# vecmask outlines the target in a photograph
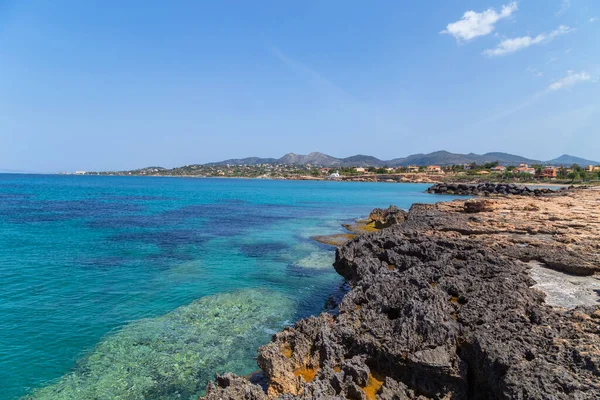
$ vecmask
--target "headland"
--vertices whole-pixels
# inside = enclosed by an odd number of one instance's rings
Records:
[[[431,205],[414,204],[408,213],[393,209],[376,211],[364,225],[370,226],[366,232],[356,230],[348,241],[337,249],[334,267],[349,283],[351,288],[341,301],[337,313],[326,313],[305,319],[274,335],[271,343],[259,349],[257,361],[265,377],[264,387],[230,374],[219,376],[207,389],[206,399],[381,399],[600,399],[600,288],[597,274],[600,269],[600,191],[596,189],[571,189],[563,192],[531,196],[512,195],[492,198],[459,200]],[[569,289],[560,285],[569,281]]]

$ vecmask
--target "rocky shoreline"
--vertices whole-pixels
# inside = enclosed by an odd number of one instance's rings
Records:
[[[502,197],[413,206],[407,214],[391,209],[372,212],[372,232],[359,233],[337,250],[334,268],[349,282],[351,289],[340,302],[338,315],[326,313],[302,320],[274,335],[271,343],[259,349],[257,361],[265,376],[264,387],[232,374],[221,375],[207,387],[206,399],[362,399],[600,399],[600,290],[588,293],[593,302],[548,303],[544,292],[537,290],[531,272],[533,267],[577,277],[577,285],[582,280],[596,280],[600,267],[600,190],[573,189],[550,195]],[[379,218],[380,229],[374,226]]]

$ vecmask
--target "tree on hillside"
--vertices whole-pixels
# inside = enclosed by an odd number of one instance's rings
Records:
[[[494,161],[492,162],[488,162],[483,165],[484,169],[491,169],[499,165],[499,163],[498,161]]]

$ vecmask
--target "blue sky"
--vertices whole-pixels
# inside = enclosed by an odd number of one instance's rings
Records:
[[[248,156],[278,157],[288,152],[305,153],[316,150],[340,157],[366,153],[384,159],[443,149],[455,152],[503,151],[546,160],[564,153],[600,160],[600,4],[597,0],[445,1],[223,1],[1,0],[0,5],[0,169],[47,172],[74,170],[127,169],[151,165],[174,166]]]

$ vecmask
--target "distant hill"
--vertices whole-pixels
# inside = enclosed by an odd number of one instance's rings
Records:
[[[333,166],[342,164],[341,160],[334,157],[317,152],[313,152],[306,155],[300,155],[293,153],[289,153],[277,160],[277,164],[296,165],[303,165],[307,164],[327,166]]]
[[[500,165],[536,164],[557,165],[570,165],[574,163],[581,165],[598,165],[600,162],[588,160],[568,155],[564,155],[552,160],[542,161],[502,152],[493,152],[482,154],[471,153],[467,154],[453,153],[443,150],[425,154],[416,154],[390,160],[383,160],[367,155],[359,155],[343,158],[338,158],[318,152],[313,152],[305,155],[289,153],[278,159],[252,157],[240,159],[232,159],[214,163],[204,164],[210,166],[215,166],[228,164],[233,165],[279,164],[286,165],[302,165],[309,164],[327,167],[344,166],[364,167],[368,166],[381,167],[386,165],[392,167],[414,165],[422,166],[429,165],[438,165],[442,166],[473,163],[481,164],[498,161]]]
[[[271,158],[247,157],[242,159],[231,159],[223,161],[203,164],[207,166],[228,165],[248,165],[267,164],[271,164],[275,163],[278,159]]]
[[[529,164],[539,164],[544,162],[534,159],[530,159],[520,156],[507,153],[499,152],[490,152],[482,155],[482,158],[487,162],[499,161],[500,164],[513,165],[517,165],[522,163]]]
[[[361,167],[372,166],[377,166],[375,167],[384,166],[390,162],[383,161],[375,157],[366,155],[357,155],[341,159],[343,166],[357,166]]]
[[[517,165],[521,163],[534,164],[543,162],[507,153],[494,152],[481,155],[472,153],[467,154],[451,153],[447,151],[437,151],[429,154],[416,154],[403,158],[391,160],[389,164],[393,166],[424,165],[435,165],[446,166],[446,165],[475,163],[480,164],[497,161],[502,165]]]
[[[548,164],[557,165],[568,165],[577,164],[581,166],[594,165],[599,165],[600,163],[596,161],[587,160],[582,158],[577,157],[565,154],[564,154],[559,157],[555,159],[547,161]]]

